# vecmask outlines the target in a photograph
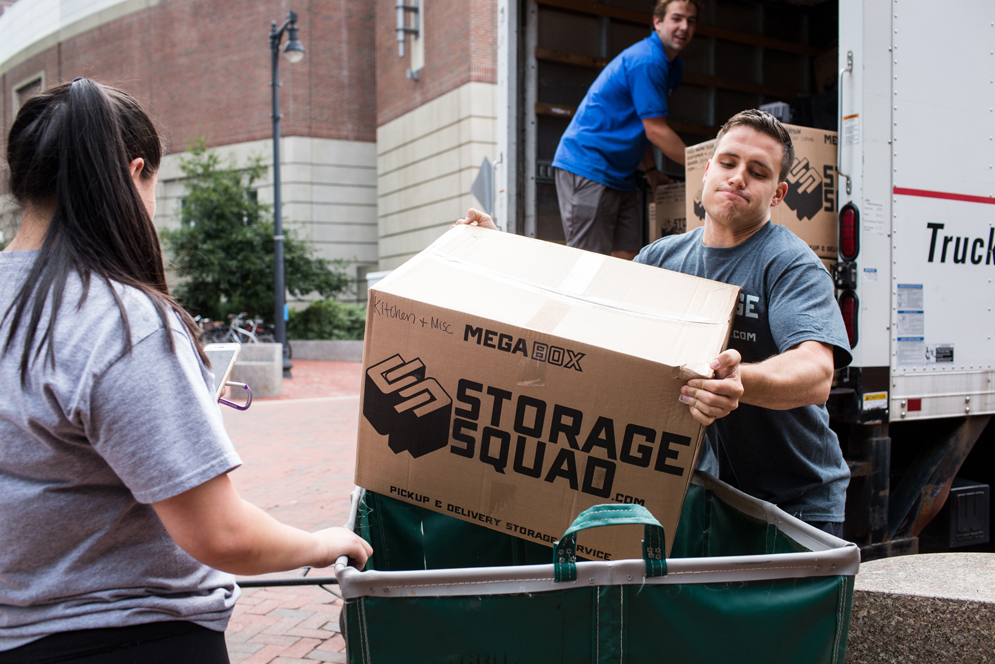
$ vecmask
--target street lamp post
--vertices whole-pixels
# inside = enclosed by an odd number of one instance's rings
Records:
[[[274,201],[274,265],[275,274],[274,293],[275,333],[276,341],[282,344],[283,352],[283,374],[285,378],[291,377],[291,365],[287,342],[285,312],[285,268],[284,263],[281,197],[280,158],[280,121],[281,117],[279,103],[279,64],[280,42],[285,31],[288,35],[288,41],[284,49],[284,55],[291,64],[299,62],[303,59],[305,51],[298,38],[297,13],[291,9],[283,26],[277,28],[277,21],[271,22],[270,42],[272,70],[271,86],[272,90],[273,153]]]

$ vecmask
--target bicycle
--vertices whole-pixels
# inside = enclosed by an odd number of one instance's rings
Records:
[[[246,321],[246,314],[230,315],[231,320],[227,328],[221,327],[221,331],[213,334],[216,343],[237,343],[242,344],[271,343],[275,341],[273,335],[263,331],[261,327],[261,321],[251,320]]]
[[[247,319],[245,312],[237,315],[230,315],[231,322],[226,326],[220,323],[215,323],[209,319],[199,316],[194,318],[201,329],[200,338],[202,344],[215,343],[235,343],[244,344],[267,343],[276,343],[274,325],[264,323],[259,319]],[[289,341],[285,345],[288,359],[293,356]]]
[[[206,317],[200,316],[195,316],[194,320],[200,329],[199,338],[202,344],[220,343],[224,343],[229,331],[227,327]]]

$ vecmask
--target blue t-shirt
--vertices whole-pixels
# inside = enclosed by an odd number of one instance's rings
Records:
[[[560,141],[552,165],[618,190],[631,191],[636,189],[634,173],[643,158],[649,143],[642,123],[643,119],[668,116],[668,96],[679,86],[683,76],[683,66],[680,58],[670,62],[658,34],[654,33],[624,51],[609,63],[588,91]]]
[[[635,261],[742,287],[729,345],[740,352],[745,363],[760,362],[805,341],[814,340],[833,346],[835,367],[840,368],[850,364],[849,344],[830,276],[810,248],[788,229],[769,223],[739,246],[728,248],[706,247],[702,242],[702,227],[682,235],[665,237],[644,248]],[[826,405],[811,405],[781,412],[741,403],[731,414],[714,422],[706,431],[707,448],[698,466],[750,495],[775,504],[791,514],[808,521],[843,522],[846,490],[850,475],[835,433],[830,428]]]

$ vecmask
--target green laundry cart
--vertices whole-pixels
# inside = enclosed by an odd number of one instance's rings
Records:
[[[609,664],[677,663],[686,664],[785,664],[844,663],[859,547],[811,527],[770,504],[748,496],[703,473],[696,473],[687,495],[669,559],[662,528],[644,507],[618,504],[594,506],[580,515],[553,549],[360,489],[353,493],[351,525],[375,550],[364,572],[346,566],[342,558],[334,569],[344,598],[344,631],[350,664]],[[577,531],[619,524],[643,525],[643,560],[581,561],[575,557]]]

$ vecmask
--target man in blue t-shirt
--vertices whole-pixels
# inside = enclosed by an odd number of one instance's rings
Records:
[[[675,162],[684,164],[685,144],[668,124],[668,97],[680,85],[683,75],[683,63],[677,56],[693,37],[700,7],[698,0],[658,0],[654,13],[654,33],[624,51],[607,65],[587,93],[558,145],[553,163],[560,210],[567,245],[628,259],[635,256],[642,244],[641,223],[635,177],[635,172],[642,162],[653,190],[660,181],[649,145],[653,144]]]
[[[741,292],[728,350],[711,363],[716,378],[690,381],[682,390],[681,401],[689,406],[695,419],[708,426],[700,467],[752,496],[774,503],[784,510],[836,536],[841,536],[849,471],[825,410],[835,370],[851,362],[848,338],[834,294],[833,280],[809,247],[786,228],[770,223],[770,209],[781,202],[787,192],[786,176],[795,159],[789,134],[774,117],[756,110],[736,114],[719,131],[716,148],[703,177],[704,226],[685,234],[663,238],[642,250],[635,261],[740,286]]]

